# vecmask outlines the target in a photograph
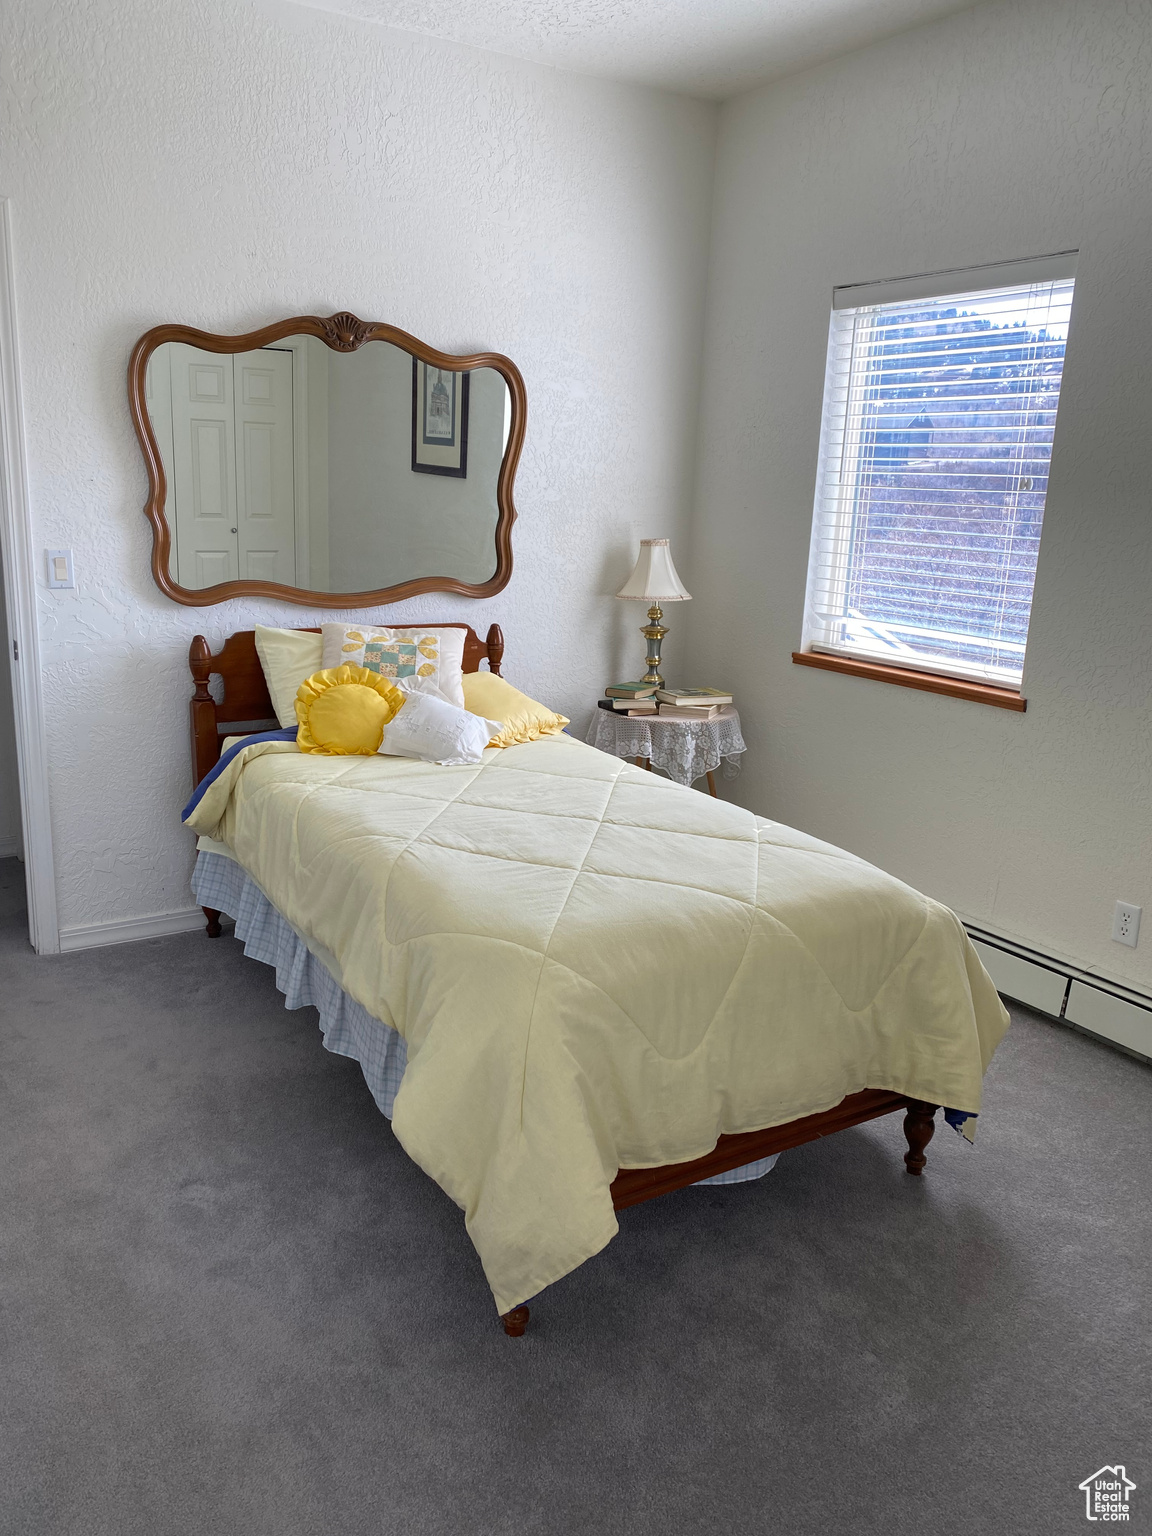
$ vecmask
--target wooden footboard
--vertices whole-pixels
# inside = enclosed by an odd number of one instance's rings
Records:
[[[764,1130],[721,1136],[714,1150],[693,1161],[647,1169],[621,1169],[611,1187],[614,1208],[618,1210],[688,1186],[757,1160],[884,1115],[908,1108],[910,1102],[906,1097],[884,1090],[865,1090],[848,1096],[833,1109]]]
[[[769,1156],[899,1110],[905,1110],[904,1130],[909,1149],[904,1158],[908,1174],[920,1176],[927,1160],[924,1151],[935,1129],[934,1115],[938,1106],[885,1090],[866,1090],[847,1096],[835,1108],[764,1130],[721,1136],[712,1152],[691,1161],[651,1168],[620,1170],[610,1189],[616,1211],[677,1190]],[[518,1338],[526,1332],[530,1309],[523,1304],[501,1317],[506,1334]]]

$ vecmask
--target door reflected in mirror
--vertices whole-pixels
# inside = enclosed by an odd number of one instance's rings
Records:
[[[268,582],[317,594],[366,593],[432,577],[473,586],[492,582],[498,571],[499,475],[512,428],[512,395],[501,371],[487,366],[465,371],[438,367],[383,339],[340,351],[315,335],[291,334],[247,352],[216,352],[181,341],[163,341],[147,357],[144,381],[145,407],[164,470],[167,491],[155,510],[166,520],[170,537],[167,577],[177,587],[196,592],[228,582]]]

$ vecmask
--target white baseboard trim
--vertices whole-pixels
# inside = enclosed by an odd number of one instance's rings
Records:
[[[70,952],[94,947],[128,943],[190,931],[204,927],[205,919],[201,908],[191,908],[175,912],[61,928],[60,933],[60,952]]]
[[[0,839],[0,858],[21,857],[23,853],[22,844],[18,837]]]

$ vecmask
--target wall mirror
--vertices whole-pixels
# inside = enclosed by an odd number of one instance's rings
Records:
[[[300,604],[352,608],[377,606],[433,590],[488,597],[507,585],[512,567],[513,482],[526,424],[524,380],[511,360],[497,354],[445,355],[394,327],[342,313],[329,318],[295,317],[242,336],[222,336],[171,324],[152,329],[137,342],[129,367],[129,402],[150,479],[145,513],[153,527],[152,571],[159,588],[179,603],[202,607],[240,596],[272,596]]]

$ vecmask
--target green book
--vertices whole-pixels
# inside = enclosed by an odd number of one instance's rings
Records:
[[[605,688],[605,696],[611,698],[636,698],[649,697],[655,694],[658,685],[646,683],[642,681],[634,681],[615,684]]]
[[[710,688],[662,688],[657,691],[657,697],[661,703],[674,706],[678,705],[690,707],[704,705],[720,705],[733,703],[733,694]]]

